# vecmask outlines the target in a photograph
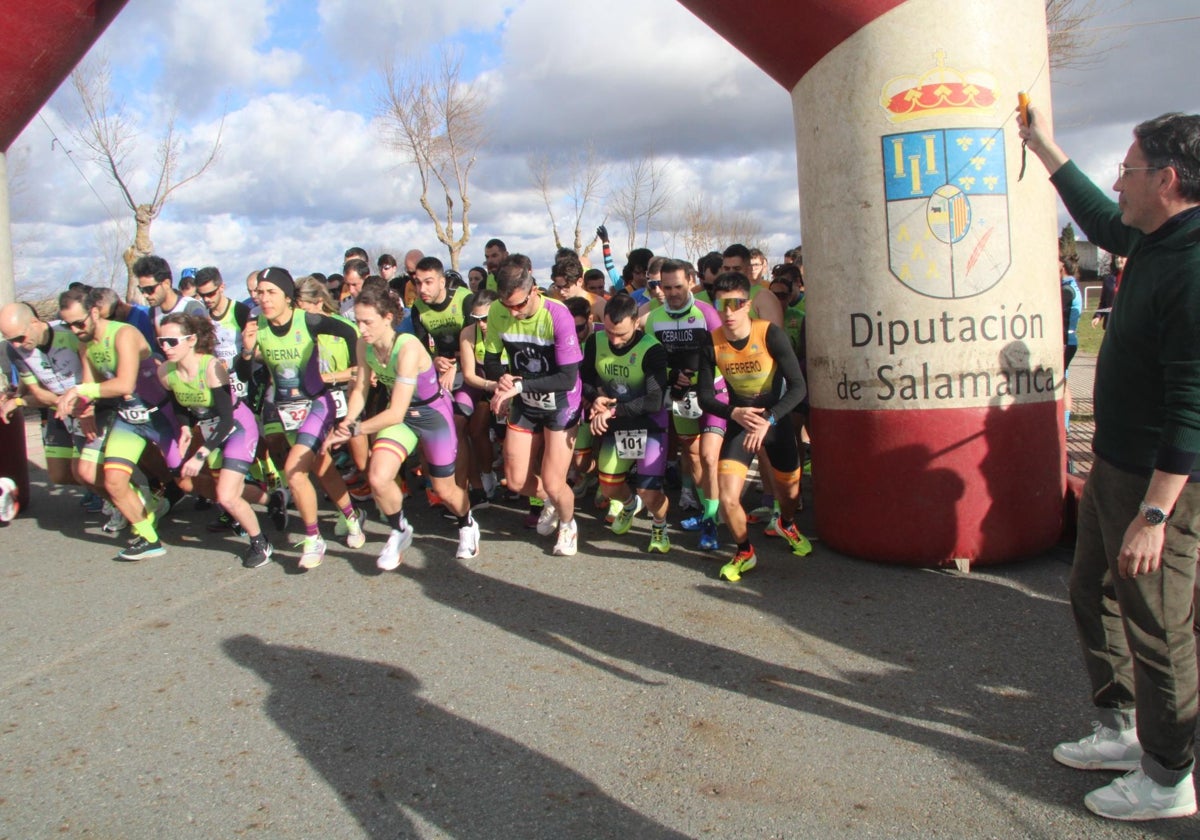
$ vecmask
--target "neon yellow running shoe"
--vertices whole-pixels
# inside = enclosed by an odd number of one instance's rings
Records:
[[[739,551],[732,560],[723,566],[720,571],[719,576],[724,579],[733,582],[740,580],[742,575],[756,566],[756,556],[752,547],[747,551]]]
[[[633,503],[633,507],[631,508],[618,502],[619,507],[617,513],[611,525],[611,529],[614,534],[621,535],[626,533],[630,530],[634,519],[644,506],[640,496],[634,495],[632,499]],[[610,505],[610,513],[613,509]]]
[[[652,531],[651,538],[648,549],[648,553],[660,553],[665,554],[669,551],[671,546],[669,536],[667,535],[665,521],[662,525],[652,523]]]
[[[811,542],[800,532],[794,522],[790,525],[785,527],[780,523],[777,524],[777,528],[778,534],[784,538],[788,543],[795,555],[802,556],[807,556],[812,552],[813,548]]]

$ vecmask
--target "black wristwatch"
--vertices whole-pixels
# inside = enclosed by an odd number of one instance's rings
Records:
[[[1156,526],[1165,522],[1168,517],[1168,513],[1161,508],[1149,505],[1145,502],[1139,503],[1139,511],[1147,523]]]

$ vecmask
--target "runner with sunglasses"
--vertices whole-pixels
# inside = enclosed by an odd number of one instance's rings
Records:
[[[738,546],[734,558],[720,569],[720,576],[734,582],[756,565],[756,556],[748,534],[745,512],[740,503],[747,472],[755,454],[762,450],[769,456],[781,509],[778,533],[786,539],[794,553],[802,556],[811,552],[811,544],[797,529],[793,520],[799,497],[800,462],[790,415],[808,391],[797,359],[785,332],[772,322],[751,319],[750,307],[751,283],[744,274],[724,271],[713,284],[714,302],[723,322],[702,351],[698,379],[698,393],[702,409],[729,420],[718,463],[719,504],[722,515]],[[715,380],[718,373],[724,376],[731,401],[726,406],[716,398]]]
[[[564,304],[544,298],[535,286],[532,274],[512,255],[500,269],[497,278],[499,298],[490,308],[488,333],[485,342],[485,370],[488,379],[499,380],[492,401],[493,412],[508,414],[508,428],[504,445],[504,460],[509,490],[547,500],[537,523],[538,533],[544,536],[559,531],[553,553],[557,556],[574,556],[577,551],[577,525],[574,519],[574,495],[566,480],[582,405],[579,369],[582,354],[570,312]],[[533,458],[535,437],[544,443],[540,466]],[[501,360],[506,351],[509,362]]]
[[[376,560],[380,570],[393,570],[400,565],[403,551],[410,545],[414,534],[402,511],[403,495],[395,479],[404,463],[420,445],[434,490],[457,520],[459,529],[458,559],[471,559],[479,554],[480,529],[471,514],[467,494],[454,480],[458,441],[455,433],[452,402],[449,393],[440,385],[437,367],[419,339],[409,333],[397,333],[394,327],[400,316],[399,296],[386,287],[367,286],[356,300],[355,314],[361,337],[357,345],[357,374],[350,396],[345,420],[328,436],[327,448],[359,435],[376,435],[367,473],[377,506],[391,526],[390,537]],[[388,392],[391,400],[384,410],[362,419],[372,375]]]
[[[92,443],[103,438],[103,487],[115,508],[132,526],[135,535],[129,545],[117,555],[117,560],[132,561],[165,554],[154,524],[160,512],[148,510],[139,492],[132,485],[132,474],[149,442],[162,452],[168,470],[178,468],[182,456],[176,444],[179,425],[168,394],[158,378],[158,364],[146,340],[135,327],[101,318],[100,297],[95,290],[83,295],[70,290],[60,297],[60,316],[79,340],[82,360],[82,381],[64,392],[58,401],[57,418],[79,418],[84,439]],[[109,412],[115,409],[115,420]]]
[[[353,345],[358,338],[350,324],[324,315],[307,313],[293,306],[296,285],[288,270],[271,266],[258,274],[257,301],[262,313],[245,327],[241,374],[248,374],[249,360],[257,350],[270,374],[274,388],[274,406],[291,445],[284,467],[287,484],[306,531],[298,567],[304,571],[320,565],[327,549],[318,525],[318,498],[309,474],[318,466],[317,452],[335,423],[336,407],[322,376],[316,337],[330,333]],[[345,483],[329,458],[319,461],[324,470],[318,478],[346,521],[348,547],[360,548],[366,539],[356,518]],[[286,530],[288,520],[286,499],[273,494],[269,511],[278,530]]]
[[[158,370],[159,381],[170,392],[177,414],[184,421],[179,430],[178,447],[180,452],[188,451],[193,438],[192,425],[198,429],[200,440],[194,455],[180,464],[178,481],[183,489],[217,501],[249,537],[249,547],[241,558],[244,568],[257,568],[268,563],[274,550],[263,534],[250,503],[265,504],[267,492],[257,484],[247,482],[246,477],[255,458],[259,436],[257,421],[248,404],[237,395],[225,364],[213,354],[216,344],[215,328],[209,318],[174,312],[160,321],[158,343],[167,361]],[[215,484],[210,471],[218,472]]]
[[[486,378],[484,371],[485,346],[490,308],[497,299],[495,290],[482,288],[471,297],[467,303],[468,315],[459,337],[460,344],[459,359],[463,381],[462,389],[454,395],[456,402],[469,401],[473,408],[469,418],[466,438],[460,437],[459,445],[466,443],[471,447],[473,459],[479,472],[483,490],[487,499],[492,499],[501,483],[493,468],[494,456],[491,439],[492,415],[490,401],[497,383]]]

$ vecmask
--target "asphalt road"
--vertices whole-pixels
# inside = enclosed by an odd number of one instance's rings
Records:
[[[577,558],[550,557],[551,542],[523,529],[514,510],[483,511],[484,553],[477,561],[457,562],[453,527],[411,504],[418,539],[398,573],[377,574],[373,561],[386,531],[374,522],[365,549],[333,548],[322,568],[294,574],[295,549],[280,550],[283,562],[247,572],[235,558],[243,541],[208,534],[189,500],[162,532],[169,554],[135,564],[112,563],[118,544],[100,534],[100,517],[82,515],[74,490],[50,490],[37,470],[33,511],[0,532],[0,837],[563,838],[1197,838],[1200,818],[1134,826],[1105,822],[1085,812],[1080,799],[1113,774],[1071,771],[1049,758],[1054,742],[1089,732],[1087,689],[1064,596],[1070,557],[1064,552],[965,574],[883,566],[847,559],[820,546],[804,561],[760,538],[760,566],[736,586],[715,579],[719,560],[688,549],[694,537],[673,531],[677,547],[661,560],[643,554],[649,523],[618,539],[585,513]]]

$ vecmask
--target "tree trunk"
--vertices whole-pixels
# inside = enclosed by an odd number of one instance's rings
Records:
[[[150,230],[153,218],[151,207],[147,205],[139,205],[135,213],[135,220],[136,224],[134,242],[125,250],[123,257],[127,270],[127,289],[125,297],[126,301],[133,304],[144,304],[144,300],[138,288],[137,280],[133,272],[133,267],[137,260],[153,253],[153,246],[150,236]]]

